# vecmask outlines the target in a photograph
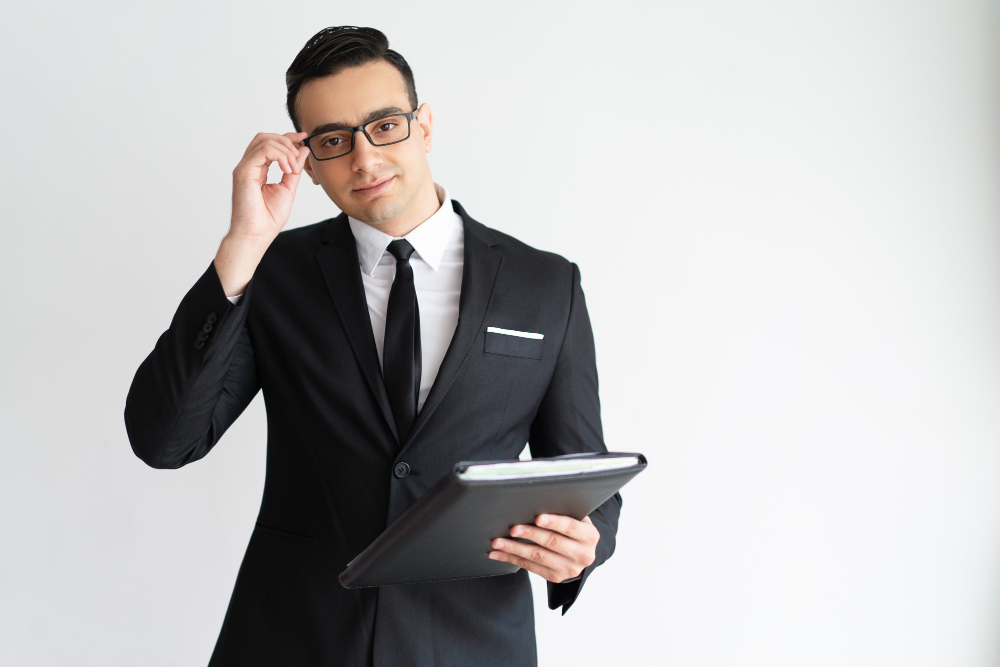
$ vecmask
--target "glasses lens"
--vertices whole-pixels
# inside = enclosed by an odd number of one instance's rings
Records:
[[[375,145],[383,145],[404,140],[409,136],[409,124],[406,116],[402,115],[385,117],[368,124],[365,129]]]
[[[350,152],[351,148],[352,132],[349,130],[337,130],[312,137],[309,141],[309,145],[317,159],[327,159],[340,156]]]

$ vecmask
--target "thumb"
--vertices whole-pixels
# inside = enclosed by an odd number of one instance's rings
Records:
[[[280,183],[289,193],[290,195],[294,196],[296,192],[297,186],[302,172],[298,173],[290,172],[292,173],[283,173]]]
[[[304,147],[299,149],[299,155],[294,159],[292,163],[296,170],[291,173],[283,173],[280,183],[288,190],[290,194],[294,196],[299,181],[306,161],[309,155],[309,149]]]

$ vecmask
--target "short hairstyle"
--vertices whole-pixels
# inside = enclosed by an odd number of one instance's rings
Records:
[[[383,61],[395,67],[403,77],[412,109],[417,109],[418,103],[413,74],[405,59],[398,53],[390,49],[387,37],[380,31],[373,28],[349,26],[338,26],[323,29],[310,38],[294,60],[286,72],[287,100],[285,105],[296,131],[302,131],[296,114],[296,97],[302,86],[311,80],[337,74],[348,68],[362,66],[372,62]]]

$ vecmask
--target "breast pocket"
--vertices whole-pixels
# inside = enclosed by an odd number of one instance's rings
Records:
[[[484,351],[488,353],[519,357],[538,360],[542,359],[542,353],[544,338],[544,334],[488,327],[485,336],[485,344]]]

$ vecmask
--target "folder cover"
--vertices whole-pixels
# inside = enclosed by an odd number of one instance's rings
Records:
[[[514,524],[533,524],[536,516],[543,513],[566,515],[581,520],[606,501],[646,466],[645,456],[632,453],[589,453],[519,461],[464,461],[455,464],[451,472],[439,481],[352,561],[338,577],[345,589],[501,575],[517,572],[518,566],[488,558],[492,540],[499,537],[510,539],[509,530]]]

